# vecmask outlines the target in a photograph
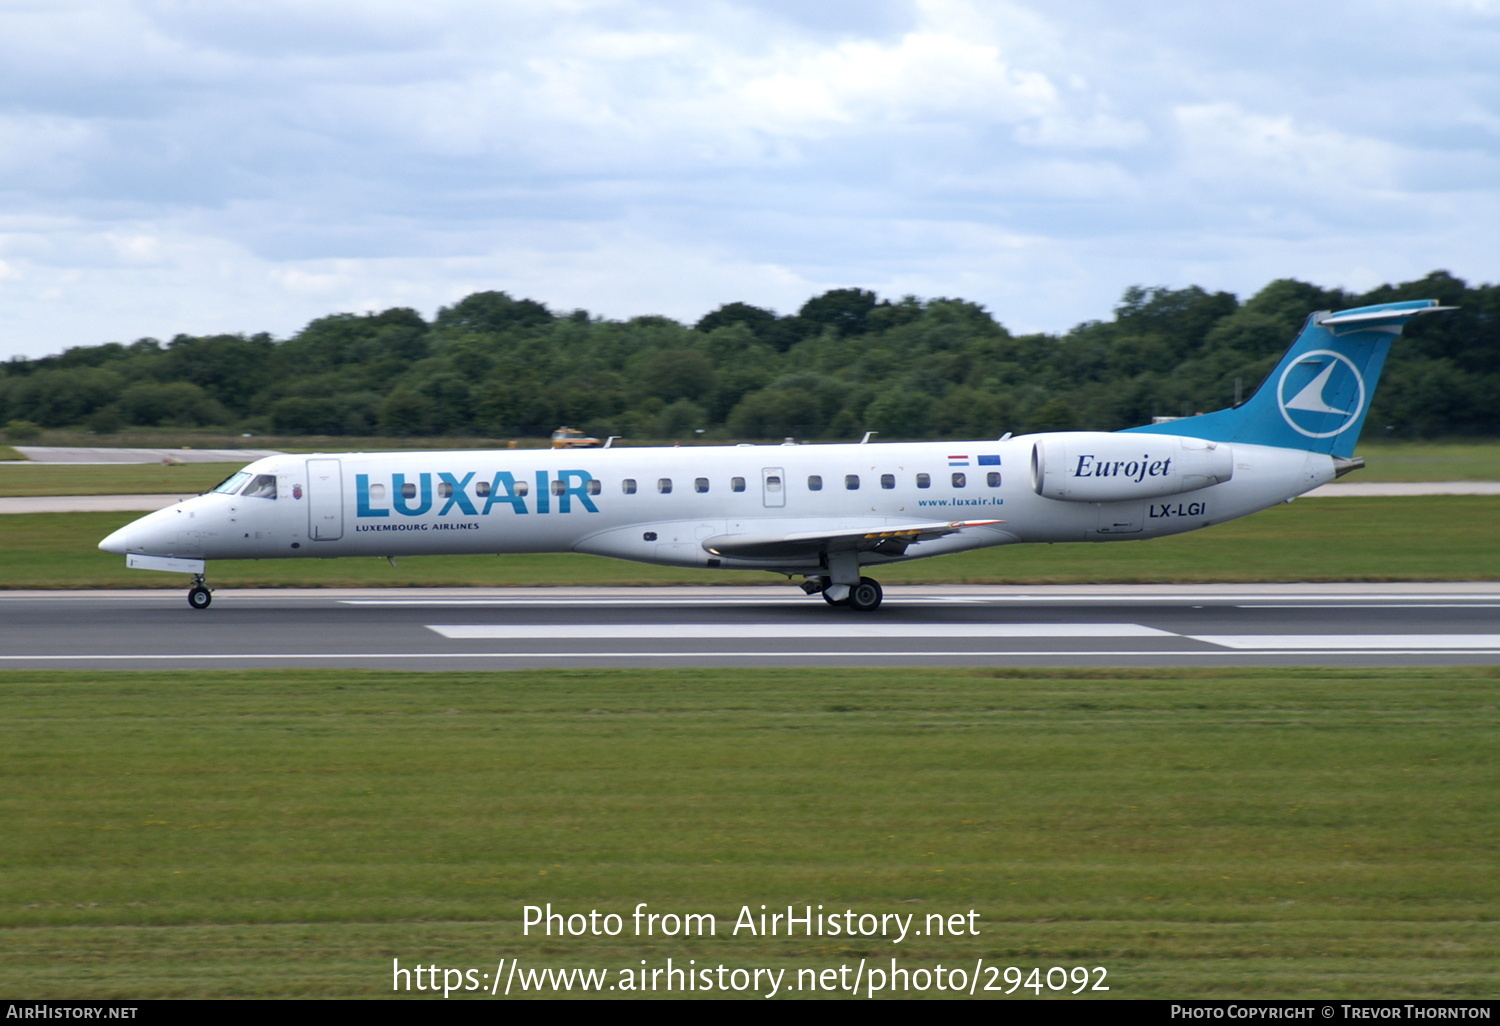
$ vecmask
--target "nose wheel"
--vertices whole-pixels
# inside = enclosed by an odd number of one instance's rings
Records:
[[[195,577],[193,586],[188,593],[188,603],[194,610],[205,610],[210,606],[212,598],[210,589],[206,585],[204,579],[201,575]]]

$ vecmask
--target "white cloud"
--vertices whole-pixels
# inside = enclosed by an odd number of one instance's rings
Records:
[[[745,81],[737,91],[746,102],[748,122],[768,130],[790,130],[830,123],[869,127],[880,123],[962,118],[970,121],[1011,123],[1050,112],[1057,103],[1056,92],[1045,75],[1009,67],[997,48],[930,31],[907,34],[894,47],[871,42],[844,42],[830,49],[814,49],[793,55],[778,55],[774,66]]]
[[[1150,130],[1139,121],[1126,120],[1099,113],[1080,118],[1072,115],[1042,116],[1032,123],[1020,126],[1016,133],[1017,140],[1025,145],[1056,150],[1123,150],[1142,145],[1150,140]]]
[[[1244,189],[1255,193],[1296,191],[1319,193],[1351,189],[1386,189],[1395,185],[1395,148],[1379,141],[1352,137],[1330,129],[1299,126],[1291,115],[1271,116],[1248,113],[1231,102],[1178,107],[1174,112],[1179,133],[1186,175],[1240,195]]]
[[[106,232],[104,238],[114,252],[120,264],[128,266],[149,266],[160,265],[168,261],[168,255],[162,239],[149,234],[134,234],[124,235],[112,232]]]

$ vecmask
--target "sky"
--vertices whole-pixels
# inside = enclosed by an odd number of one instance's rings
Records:
[[[659,313],[687,322],[737,300],[787,313],[829,288],[866,287],[887,298],[956,296],[980,303],[1013,332],[1059,331],[1109,316],[1129,285],[1219,288],[1244,297],[1285,276],[1356,291],[1445,269],[1475,284],[1500,281],[1500,0],[1232,0],[1211,4],[1096,0],[159,0],[0,0],[0,359],[144,337],[263,331],[286,338],[320,315],[411,307],[428,317],[472,292],[492,289],[614,319]]]

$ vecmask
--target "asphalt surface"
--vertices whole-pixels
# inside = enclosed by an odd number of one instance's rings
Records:
[[[790,587],[604,589],[220,590],[208,611],[191,610],[183,592],[0,592],[0,668],[147,669],[354,667],[435,671],[535,667],[799,666],[997,666],[1500,665],[1500,584],[1061,587],[909,587],[888,589],[885,606],[871,615],[831,607]]]

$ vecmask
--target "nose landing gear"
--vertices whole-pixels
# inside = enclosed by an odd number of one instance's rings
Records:
[[[188,594],[189,605],[196,610],[206,610],[210,605],[212,600],[211,591],[206,585],[204,576],[200,574],[194,576],[193,585]]]

